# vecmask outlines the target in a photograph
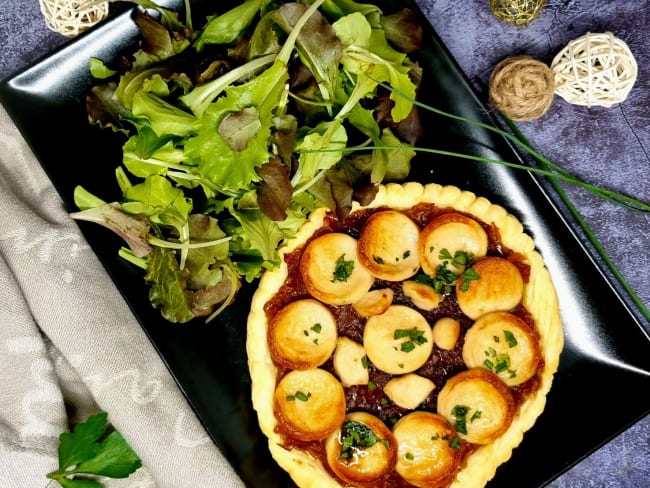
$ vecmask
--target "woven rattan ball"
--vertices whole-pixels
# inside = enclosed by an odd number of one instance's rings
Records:
[[[41,13],[43,14],[47,26],[52,30],[70,38],[74,37],[106,18],[109,12],[109,6],[108,2],[99,0],[39,0]]]
[[[490,10],[495,17],[500,20],[518,26],[525,27],[533,20],[539,16],[546,6],[546,0],[490,0]]]
[[[556,93],[570,103],[580,105],[609,107],[626,99],[636,80],[637,74],[637,63],[627,44],[609,32],[595,34],[589,33],[572,41],[560,52],[555,57],[551,65],[555,77]]]
[[[503,114],[515,121],[527,121],[536,119],[544,115],[551,106],[554,96],[554,82],[553,73],[547,65],[528,56],[523,55],[506,58],[496,65],[490,77],[489,95],[490,103],[500,110]]]

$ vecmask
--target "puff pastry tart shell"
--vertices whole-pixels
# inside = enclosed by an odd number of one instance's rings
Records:
[[[556,292],[542,258],[519,221],[500,206],[457,187],[409,183],[380,186],[377,196],[367,208],[354,204],[351,215],[361,211],[373,216],[366,229],[352,236],[324,224],[334,216],[325,209],[315,210],[294,238],[281,247],[282,265],[264,274],[252,302],[247,328],[247,351],[252,384],[252,401],[273,457],[300,487],[370,486],[381,475],[380,484],[432,488],[483,487],[517,447],[543,410],[564,342]],[[390,425],[357,407],[346,412],[346,389],[370,387],[366,362],[390,380],[382,402],[394,397],[402,410],[400,418]],[[291,278],[285,258],[295,252],[303,253],[299,271],[310,296],[296,298],[302,301],[272,315],[264,309]],[[427,378],[422,364],[432,353],[450,354],[455,350],[463,369],[442,384]],[[442,292],[416,278],[423,273],[431,276],[442,263],[441,246],[453,256],[457,251],[472,257],[469,264],[455,259],[447,268],[457,279]],[[354,308],[368,329],[355,341],[336,331],[329,311],[344,306]],[[351,445],[341,438],[352,419],[366,441],[367,464],[357,466],[341,458],[340,453]],[[442,303],[444,293],[455,293],[461,316],[436,323],[423,318]],[[415,224],[403,215],[426,204],[446,215]],[[525,265],[526,273],[488,249],[488,234],[497,236],[498,244]],[[349,283],[335,278],[340,263],[350,265]],[[304,446],[305,442],[322,443],[318,454]],[[434,398],[424,410],[414,404],[425,397]],[[520,393],[521,382],[535,385]],[[465,273],[470,266],[478,273],[478,278]],[[400,297],[401,303],[393,303],[393,289]],[[403,300],[411,300],[408,311]]]

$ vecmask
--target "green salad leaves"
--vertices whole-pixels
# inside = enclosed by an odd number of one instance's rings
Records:
[[[363,202],[373,198],[376,183],[406,178],[414,152],[411,148],[422,134],[414,100],[422,71],[407,55],[419,48],[421,33],[410,10],[385,14],[376,6],[347,0],[318,0],[307,2],[248,0],[208,18],[200,30],[180,20],[178,14],[146,0],[134,0],[143,7],[159,11],[157,17],[139,9],[134,16],[142,36],[141,44],[126,65],[91,59],[90,68],[97,81],[86,99],[90,123],[124,134],[122,161],[116,161],[116,179],[122,196],[109,203],[78,186],[74,197],[79,210],[71,217],[104,225],[122,237],[126,244],[119,255],[143,269],[152,302],[169,322],[186,322],[196,317],[213,318],[232,302],[243,280],[250,282],[279,264],[278,246],[292,236],[314,209],[325,205],[343,217],[349,212],[353,198]],[[369,149],[348,153],[345,148],[365,146]],[[392,146],[393,152],[373,148]]]

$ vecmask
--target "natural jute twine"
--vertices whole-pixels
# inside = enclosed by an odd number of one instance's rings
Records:
[[[89,0],[39,0],[41,13],[43,14],[47,27],[54,31],[71,38],[76,36],[107,17],[109,10],[109,5],[107,1]]]
[[[617,38],[610,32],[595,34],[589,33],[572,41],[560,52],[556,56],[551,65],[555,77],[556,93],[570,103],[580,105],[609,107],[626,99],[636,80],[637,74],[637,63],[629,48],[625,42]]]
[[[490,0],[490,9],[493,15],[500,20],[518,26],[527,26],[533,20],[539,16],[546,6],[546,0]]]
[[[496,65],[491,75],[489,93],[490,103],[500,110],[503,114],[515,121],[529,121],[539,118],[547,112],[553,100],[555,87],[553,73],[547,65],[530,57],[521,55],[507,58]]]

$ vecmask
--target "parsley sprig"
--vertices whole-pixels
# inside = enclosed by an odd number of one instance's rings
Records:
[[[55,480],[64,488],[103,488],[103,484],[91,477],[100,476],[112,478],[126,478],[141,466],[141,462],[136,453],[132,450],[119,432],[114,430],[109,433],[107,427],[107,413],[102,412],[91,416],[83,423],[78,424],[72,432],[62,433],[59,437],[60,443],[58,451],[59,461],[59,470],[46,474],[48,478]]]
[[[404,338],[408,339],[400,344],[400,350],[403,352],[410,352],[415,349],[416,346],[419,346],[429,341],[424,336],[424,331],[418,329],[414,327],[415,328],[409,329],[396,329],[394,332],[394,339],[396,340]]]
[[[335,262],[335,269],[333,273],[332,283],[337,282],[346,282],[351,275],[353,271],[354,267],[354,260],[345,260],[345,254],[340,255]]]
[[[421,283],[431,286],[439,294],[448,294],[452,292],[454,285],[460,276],[454,272],[449,268],[450,264],[459,269],[464,269],[460,275],[464,280],[460,287],[463,292],[468,291],[470,281],[481,279],[479,275],[475,270],[471,268],[474,258],[472,254],[461,250],[456,250],[453,257],[448,249],[444,248],[438,254],[441,264],[437,267],[435,277],[431,277],[425,274],[421,273],[415,277],[415,281]]]
[[[382,442],[385,446],[388,442],[377,437],[372,429],[363,423],[354,421],[347,421],[342,426],[340,439],[342,446],[341,452],[339,457],[343,459],[348,459],[352,457],[353,449],[366,449],[371,447],[378,442]]]

